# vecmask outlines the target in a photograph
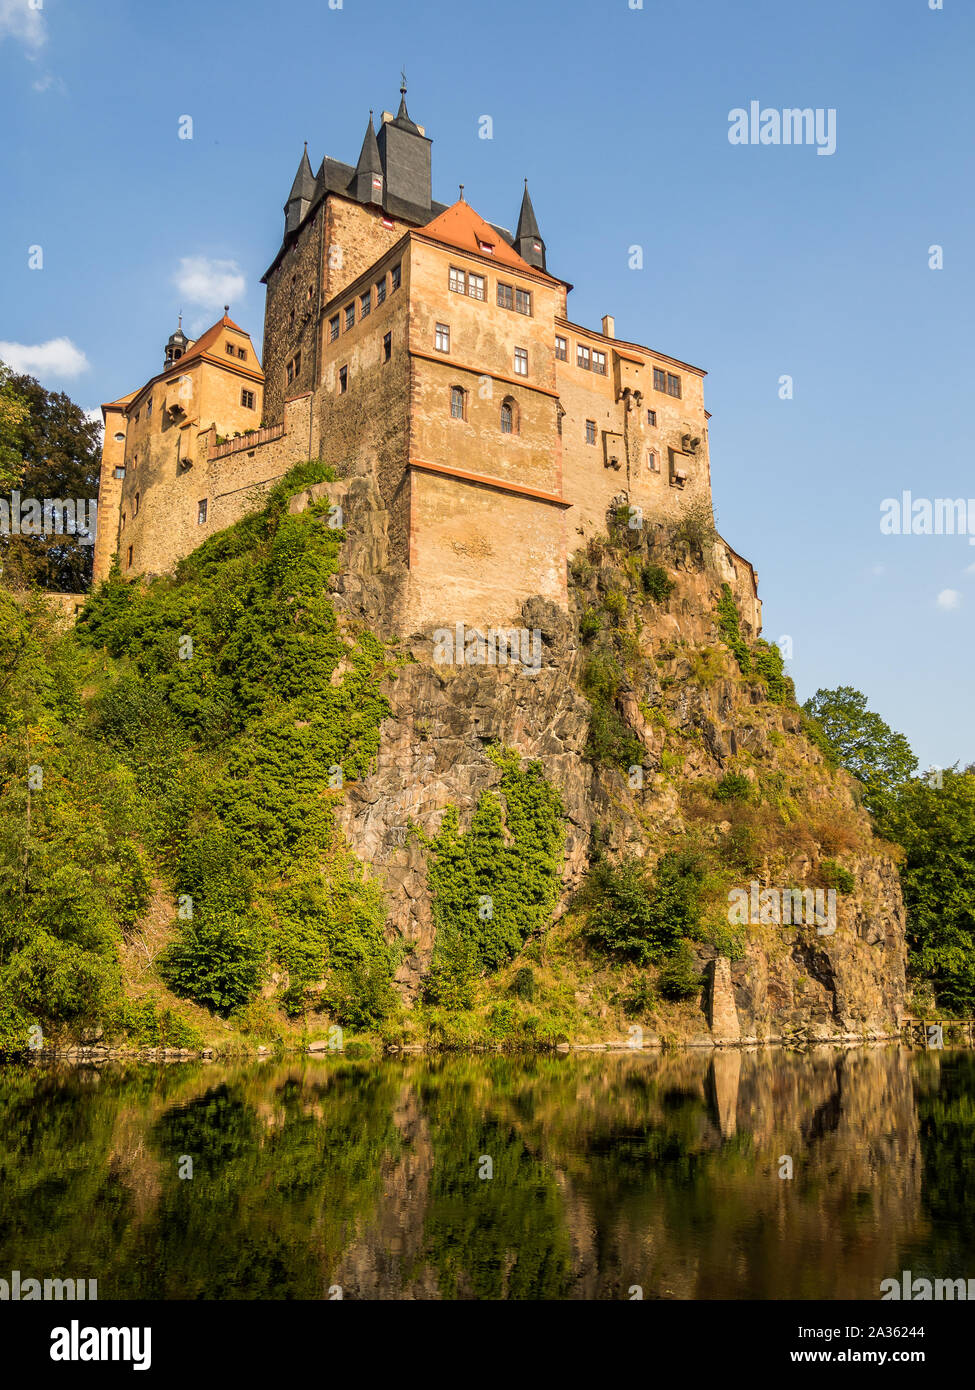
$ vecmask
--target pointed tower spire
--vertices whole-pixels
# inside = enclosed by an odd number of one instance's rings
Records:
[[[353,179],[350,185],[350,191],[357,201],[364,203],[373,203],[381,205],[383,201],[383,172],[378,143],[373,121],[373,112],[370,110],[368,123]]]
[[[297,228],[308,209],[315,194],[315,177],[307,155],[307,142],[305,142],[303,154],[285,207],[286,221],[286,234]]]
[[[408,112],[405,98],[407,89],[406,76],[405,71],[401,71],[401,100],[395,121],[398,126],[414,134],[421,134],[420,129],[411,119]]]
[[[542,239],[528,189],[528,183],[526,178],[520,212],[514,240],[515,248],[525,261],[543,270],[546,270],[545,244]]]

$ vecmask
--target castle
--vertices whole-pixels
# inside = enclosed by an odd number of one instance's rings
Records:
[[[525,599],[535,594],[567,606],[567,559],[591,536],[606,533],[608,516],[621,504],[640,509],[646,520],[673,519],[695,502],[712,503],[703,370],[639,344],[617,340],[611,315],[595,331],[568,318],[569,283],[551,273],[526,182],[515,233],[484,220],[462,195],[450,207],[432,200],[431,140],[408,114],[404,85],[397,115],[383,111],[377,132],[371,113],[355,167],[325,156],[316,176],[304,150],[285,208],[284,238],[267,272],[262,364],[249,337],[226,313],[196,341],[177,329],[166,345],[163,369],[138,390],[106,405],[93,577],[104,580],[117,553],[123,577],[166,572],[210,535],[237,520],[297,461],[322,457],[343,481],[365,478],[385,514],[383,566],[398,577],[397,627],[409,634],[443,623],[513,624]],[[748,563],[720,541],[715,561],[735,590],[746,628],[756,636],[761,624],[756,575]]]

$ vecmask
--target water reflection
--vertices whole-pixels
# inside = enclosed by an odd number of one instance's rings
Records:
[[[647,1298],[877,1298],[880,1281],[906,1268],[935,1277],[975,1275],[975,1064],[969,1053],[917,1054],[891,1048],[795,1055],[774,1051],[531,1058],[455,1057],[374,1063],[310,1059],[258,1066],[48,1071],[23,1067],[0,1071],[0,1274],[97,1278],[100,1297],[322,1299],[338,1286],[346,1298],[626,1298],[636,1284]]]

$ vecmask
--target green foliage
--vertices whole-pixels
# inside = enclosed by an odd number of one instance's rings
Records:
[[[603,601],[603,607],[614,621],[614,625],[618,627],[622,626],[625,619],[628,607],[627,594],[621,588],[615,588],[607,592]]]
[[[137,1001],[124,1000],[106,1015],[105,1024],[106,1034],[114,1038],[122,1037],[135,1046],[148,1048],[183,1048],[200,1051],[205,1042],[203,1034],[169,1007],[160,1010],[155,999],[149,995]]]
[[[591,707],[586,755],[595,762],[626,769],[641,763],[644,755],[643,745],[623,719],[616,705],[616,697],[624,683],[625,676],[615,656],[608,652],[599,651],[593,653],[583,670],[582,687]]]
[[[905,736],[894,732],[881,716],[868,709],[866,696],[852,687],[846,686],[830,690],[821,688],[803,706],[805,713],[815,724],[836,760],[863,784],[866,805],[882,824],[897,791],[915,772],[917,761]]]
[[[523,764],[516,753],[494,747],[488,754],[501,770],[500,795],[487,791],[478,798],[466,834],[460,831],[457,809],[449,806],[433,844],[429,878],[436,935],[432,968],[425,982],[424,998],[448,1008],[470,1008],[474,980],[479,973],[496,971],[519,951],[528,938],[543,931],[558,900],[565,840],[564,809],[558,792],[545,780],[540,763]]]
[[[730,584],[724,582],[721,588],[721,595],[716,608],[717,624],[724,640],[734,654],[740,670],[747,675],[752,669],[752,661],[748,646],[740,631],[740,621],[737,607]]]
[[[889,803],[885,817],[885,832],[904,848],[905,858],[900,870],[908,923],[908,940],[911,968],[932,980],[939,1006],[969,1016],[975,1013],[975,768],[960,771],[954,768],[943,771],[941,788],[930,784],[925,778],[904,781]]]
[[[586,911],[584,934],[608,955],[645,965],[659,960],[674,950],[682,937],[692,935],[699,923],[701,868],[695,856],[672,852],[661,857],[651,881],[641,860],[623,859],[617,865],[601,858],[596,861],[580,894],[580,903]]]
[[[714,798],[720,802],[746,802],[752,799],[752,784],[748,777],[743,774],[735,773],[726,773],[716,783],[714,791]]]
[[[665,569],[659,565],[644,563],[641,567],[640,574],[641,586],[644,594],[656,602],[663,603],[668,599],[675,586],[674,582],[670,580]]]
[[[583,614],[579,624],[580,638],[583,643],[589,643],[601,630],[602,623],[599,612],[589,607]]]
[[[838,892],[844,894],[850,893],[855,890],[856,880],[852,873],[833,859],[825,859],[820,863],[819,870],[824,886],[828,888],[833,888]]]
[[[720,653],[714,648],[706,647],[691,653],[690,659],[693,678],[705,688],[712,686],[723,674],[723,663]]]
[[[689,998],[697,994],[702,986],[702,975],[696,964],[689,944],[685,941],[681,941],[671,956],[666,960],[658,975],[657,986],[662,996],[667,999],[677,1001]]]
[[[221,1014],[226,1014],[248,1002],[257,991],[266,970],[267,944],[261,923],[252,916],[240,916],[237,912],[216,908],[196,916],[185,924],[179,938],[168,947],[158,962],[161,977],[175,992]]]
[[[528,1002],[534,1001],[536,990],[535,972],[529,964],[519,968],[514,977],[511,986],[511,992],[517,997]]]
[[[795,689],[793,681],[784,671],[784,660],[781,652],[777,645],[768,643],[761,639],[754,645],[753,664],[756,674],[764,681],[768,700],[772,703],[782,705],[795,703]]]

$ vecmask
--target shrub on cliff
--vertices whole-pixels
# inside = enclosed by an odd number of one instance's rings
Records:
[[[698,928],[700,913],[701,867],[695,856],[671,852],[661,857],[651,879],[642,860],[624,859],[617,864],[601,858],[596,861],[578,899],[586,914],[584,934],[606,954],[643,965],[656,962],[675,949],[682,937],[694,935]]]

